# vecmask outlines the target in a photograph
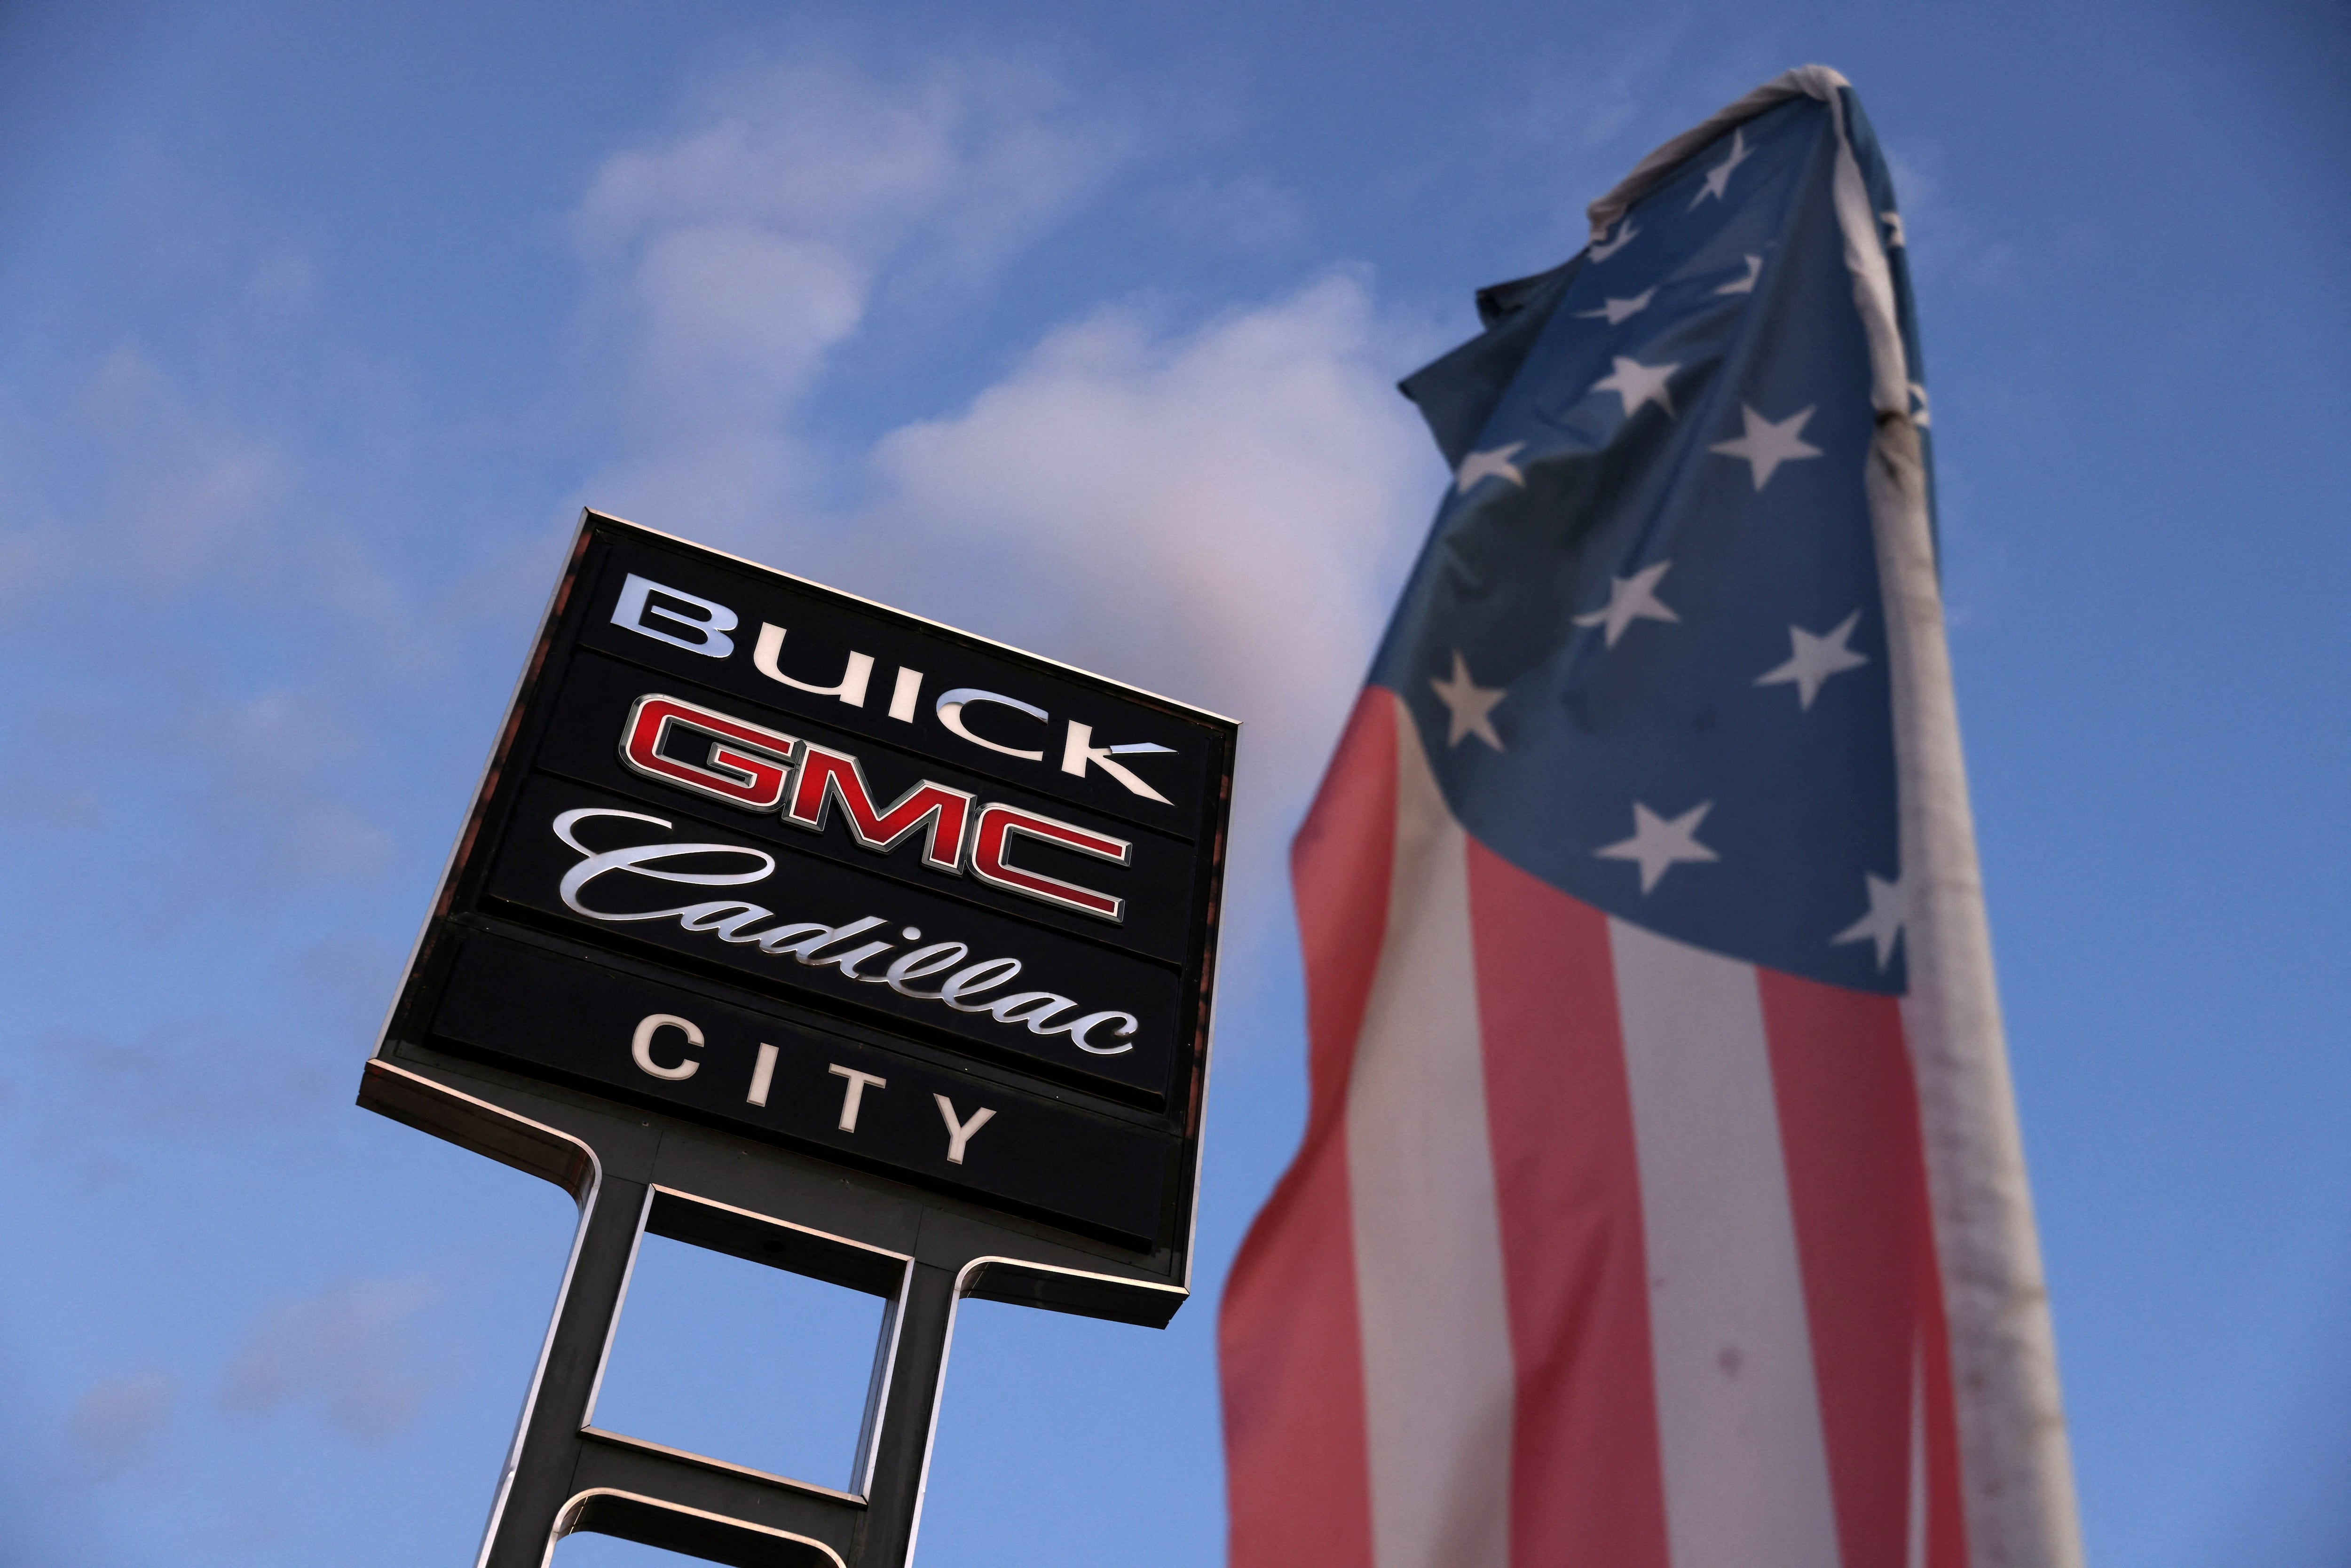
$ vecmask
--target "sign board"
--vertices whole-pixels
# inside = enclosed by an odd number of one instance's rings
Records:
[[[458,1059],[710,1128],[1142,1256],[1188,1251],[1235,728],[1231,721],[615,519],[588,513],[378,1050],[378,1061]]]
[[[360,1104],[564,1186],[581,1208],[555,1312],[491,1508],[477,1568],[542,1568],[559,1535],[588,1529],[724,1563],[902,1568],[912,1550],[956,1304],[975,1297],[1160,1326],[1186,1299],[1235,726],[1230,721],[592,512],[583,523],[360,1093]],[[841,1490],[600,1427],[595,1406],[643,1236],[662,1235],[882,1297],[884,1312],[851,1482]]]

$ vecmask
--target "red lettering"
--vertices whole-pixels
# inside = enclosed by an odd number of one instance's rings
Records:
[[[858,758],[665,695],[650,694],[636,700],[624,728],[620,749],[624,765],[638,773],[747,810],[765,811],[783,805],[783,820],[811,831],[822,831],[837,801],[852,841],[867,851],[884,854],[920,833],[924,866],[944,874],[961,874],[968,839],[970,869],[986,884],[1113,923],[1123,923],[1124,899],[1012,862],[1016,838],[1023,837],[1123,866],[1130,863],[1132,842],[1003,803],[978,805],[973,794],[922,779],[885,808],[876,806]],[[691,762],[670,753],[679,729],[709,741],[704,759]]]
[[[813,831],[823,829],[831,802],[840,802],[852,836],[862,848],[885,853],[916,831],[925,832],[922,860],[928,868],[948,874],[960,874],[964,842],[974,798],[970,794],[926,780],[920,781],[886,810],[876,810],[856,758],[811,745],[806,746],[786,820]]]
[[[791,770],[791,756],[798,743],[793,737],[660,695],[649,695],[637,699],[623,731],[620,755],[624,765],[637,772],[748,810],[769,810],[782,802]],[[713,737],[705,762],[692,764],[664,753],[674,727]]]
[[[979,811],[972,852],[972,871],[982,883],[1114,923],[1123,921],[1123,899],[1008,863],[1012,836],[1022,835],[1121,865],[1128,864],[1132,843],[1001,803],[987,805]]]

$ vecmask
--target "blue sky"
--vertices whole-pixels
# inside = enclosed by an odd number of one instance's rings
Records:
[[[553,1189],[352,1108],[358,1071],[462,811],[578,507],[586,502],[1247,719],[1196,1301],[1165,1334],[981,1305],[959,1326],[922,1547],[925,1563],[1203,1563],[1221,1552],[1212,1300],[1239,1232],[1287,1157],[1303,1111],[1298,986],[1280,858],[1445,476],[1394,381],[1473,329],[1472,288],[1555,264],[1582,244],[1582,209],[1655,143],[1787,65],[1819,59],[1855,79],[1896,162],[1932,383],[1959,696],[2092,1556],[2106,1568],[2351,1561],[2351,1050],[2346,1050],[2347,533],[2351,30],[2339,5],[1143,5],[145,6],[92,1],[0,8],[0,811],[5,812],[0,1126],[16,1194],[0,1212],[0,1560],[77,1567],[456,1562],[471,1550],[569,1241],[569,1204]],[[643,1419],[758,1464],[831,1430],[852,1314],[684,1261],[623,1334]],[[655,1560],[583,1537],[558,1552],[563,1568]],[[721,1341],[737,1408],[695,1408]]]

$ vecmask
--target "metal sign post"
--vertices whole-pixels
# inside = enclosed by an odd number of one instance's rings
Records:
[[[955,1304],[969,1296],[1162,1327],[1186,1297],[1217,921],[1236,726],[1221,718],[589,512],[359,1097],[362,1105],[563,1186],[580,1205],[580,1228],[477,1561],[485,1568],[541,1568],[560,1535],[584,1528],[726,1563],[894,1568],[911,1555]],[[887,1304],[849,1490],[839,1490],[598,1427],[595,1401],[641,1237],[664,1236],[878,1296]],[[728,1346],[747,1366],[789,1346]]]

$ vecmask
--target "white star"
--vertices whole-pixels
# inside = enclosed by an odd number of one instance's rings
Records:
[[[1613,374],[1595,382],[1591,391],[1615,391],[1623,401],[1625,416],[1628,419],[1646,402],[1654,402],[1671,417],[1674,412],[1667,384],[1671,374],[1679,368],[1677,362],[1654,366],[1644,365],[1630,358],[1612,355]]]
[[[1888,210],[1878,214],[1881,221],[1888,230],[1886,242],[1889,247],[1902,247],[1906,245],[1901,216],[1897,211]]]
[[[1595,857],[1636,862],[1640,869],[1642,894],[1647,894],[1673,863],[1714,862],[1719,859],[1715,851],[1696,841],[1694,833],[1710,810],[1712,801],[1699,804],[1676,819],[1662,819],[1643,803],[1634,804],[1635,828],[1633,837],[1594,851]]]
[[[1678,615],[1655,597],[1655,586],[1671,568],[1670,560],[1652,564],[1629,577],[1613,577],[1609,603],[1600,610],[1576,615],[1573,622],[1578,626],[1605,626],[1604,645],[1611,648],[1635,618],[1678,622]]]
[[[1868,939],[1875,944],[1877,967],[1883,971],[1890,959],[1895,946],[1907,923],[1907,893],[1902,880],[1888,882],[1865,873],[1865,886],[1870,907],[1865,915],[1830,940],[1833,946]]]
[[[1721,198],[1726,194],[1728,183],[1733,171],[1751,154],[1751,150],[1746,149],[1743,141],[1743,130],[1735,130],[1733,144],[1726,160],[1708,172],[1701,190],[1693,199],[1689,210],[1693,210],[1708,196]]]
[[[1713,292],[1719,296],[1751,294],[1759,279],[1763,259],[1760,255],[1749,254],[1743,257],[1748,269],[1746,276],[1717,288]]]
[[[1639,233],[1629,215],[1621,220],[1615,239],[1604,243],[1592,243],[1588,248],[1593,262],[1604,262],[1611,258]]]
[[[1490,720],[1490,712],[1506,696],[1506,688],[1480,688],[1471,679],[1463,655],[1458,648],[1453,653],[1453,671],[1449,681],[1431,679],[1430,685],[1449,710],[1448,748],[1457,745],[1472,733],[1498,752],[1505,748]]]
[[[1457,493],[1466,493],[1484,477],[1498,476],[1522,489],[1525,483],[1521,473],[1510,460],[1528,444],[1518,442],[1494,450],[1471,453],[1464,459],[1457,475]]]
[[[1766,419],[1750,406],[1741,403],[1744,430],[1742,437],[1711,445],[1708,450],[1750,462],[1754,490],[1762,490],[1782,462],[1822,456],[1822,451],[1801,440],[1801,432],[1816,409],[1811,405],[1777,423]]]
[[[1597,319],[1604,317],[1610,325],[1616,325],[1646,308],[1656,290],[1655,286],[1639,295],[1626,299],[1604,298],[1602,309],[1574,313],[1580,319]]]
[[[1807,711],[1824,682],[1834,674],[1865,665],[1870,660],[1844,645],[1857,624],[1858,609],[1825,635],[1815,635],[1792,623],[1790,627],[1792,649],[1792,658],[1756,679],[1754,685],[1793,684],[1798,687],[1800,709]]]

